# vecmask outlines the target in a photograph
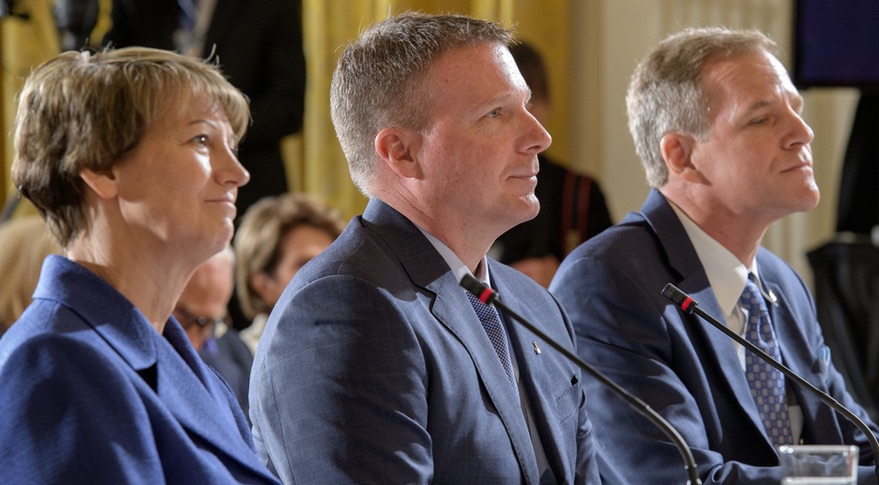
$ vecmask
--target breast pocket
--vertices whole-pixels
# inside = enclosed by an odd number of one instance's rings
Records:
[[[583,393],[578,376],[574,375],[571,379],[571,386],[556,399],[556,409],[559,422],[563,422],[573,415],[577,414],[576,412],[583,403]]]

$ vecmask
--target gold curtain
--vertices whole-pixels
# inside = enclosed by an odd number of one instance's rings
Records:
[[[0,20],[0,63],[2,70],[0,105],[2,109],[2,136],[0,136],[0,145],[4,170],[0,175],[0,204],[15,192],[10,175],[13,152],[12,142],[14,126],[13,122],[17,101],[17,96],[31,67],[50,58],[59,52],[59,41],[52,14],[52,0],[27,0],[19,11],[26,14],[28,18],[10,17]]]
[[[521,37],[535,45],[546,57],[554,99],[554,109],[547,127],[555,139],[550,152],[567,161],[570,149],[568,140],[569,106],[565,100],[568,95],[569,17],[569,0],[302,0],[304,45],[307,65],[307,84],[304,128],[301,133],[287,138],[282,144],[288,167],[288,180],[291,190],[317,194],[348,217],[359,214],[367,201],[350,182],[346,162],[336,139],[329,115],[329,84],[340,49],[369,25],[392,14],[410,10],[434,13],[461,13],[498,21],[517,30]],[[11,136],[16,96],[30,67],[58,54],[59,46],[51,11],[53,0],[26,0],[24,5],[30,16],[29,20],[5,19],[0,22],[0,53],[3,69],[1,106],[3,111],[2,128],[4,136],[0,138],[4,169],[0,175],[0,195],[4,199],[13,192],[9,174],[12,157]],[[101,0],[101,14],[91,39],[100,39],[108,27],[109,0]]]
[[[24,80],[31,68],[51,58],[60,52],[59,36],[56,29],[52,9],[54,0],[25,0],[19,2],[18,13],[26,14],[27,18],[11,17],[0,20],[0,66],[2,66],[2,79],[0,79],[0,110],[2,114],[0,121],[0,159],[3,169],[0,173],[0,205],[9,197],[15,193],[10,174],[10,170],[13,158],[13,145],[14,117],[17,104],[17,96],[23,85]],[[90,37],[99,41],[109,27],[109,11],[112,0],[99,0],[99,9],[98,20]],[[28,204],[21,204],[19,211],[34,213],[33,207]]]
[[[517,30],[521,37],[536,45],[545,55],[550,73],[553,92],[557,101],[548,128],[554,136],[554,148],[560,157],[567,158],[567,103],[561,101],[567,96],[568,14],[568,0],[304,0],[303,6],[304,41],[308,71],[304,128],[302,135],[287,142],[287,149],[291,187],[295,190],[317,194],[348,217],[359,214],[365,206],[366,200],[350,182],[346,162],[336,139],[329,115],[329,84],[341,48],[371,24],[390,15],[409,10],[433,13],[461,13],[498,21]]]

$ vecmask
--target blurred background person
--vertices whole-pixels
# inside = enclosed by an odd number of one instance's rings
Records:
[[[166,51],[132,48],[94,53],[66,52],[36,68],[26,80],[17,113],[13,178],[20,193],[36,206],[66,254],[46,257],[32,304],[0,340],[0,453],[0,483],[277,483],[257,459],[247,422],[229,388],[200,360],[171,311],[194,269],[228,245],[234,231],[236,190],[249,179],[234,153],[249,124],[248,100],[224,78],[215,65]]]
[[[52,5],[52,11],[59,37],[59,46],[62,51],[69,50],[79,50],[97,43],[101,40],[90,37],[98,22],[101,0],[53,0]]]
[[[31,303],[33,292],[36,286],[42,264],[47,255],[60,253],[60,246],[52,237],[44,221],[38,216],[27,216],[9,220],[0,224],[0,293],[0,337],[7,328],[20,317],[25,308]]]
[[[181,293],[173,314],[181,324],[194,347],[205,362],[217,371],[229,385],[235,394],[244,413],[247,417],[247,396],[249,384],[249,377],[253,359],[251,351],[240,338],[238,333],[233,327],[231,318],[228,313],[227,306],[233,294],[235,254],[228,246],[198,267]]]
[[[598,184],[591,176],[573,171],[549,157],[543,152],[538,155],[539,166],[538,181],[535,193],[540,203],[540,211],[536,217],[511,229],[499,237],[493,246],[490,254],[500,261],[521,271],[542,285],[548,287],[563,258],[581,243],[612,225],[612,219],[604,196]],[[547,122],[552,105],[548,78],[543,59],[537,50],[528,43],[520,42],[510,46],[510,51],[523,77],[531,90],[529,110],[543,125]]]
[[[246,343],[254,354],[271,310],[292,278],[301,267],[328,247],[344,231],[345,223],[336,210],[327,206],[314,197],[304,194],[283,194],[285,195],[264,198],[252,206],[243,217],[235,236],[234,245],[236,256],[236,291],[240,306],[246,318],[252,321],[251,325],[240,332],[241,339]]]
[[[172,50],[195,56],[216,58],[230,82],[250,98],[253,123],[239,149],[238,157],[251,175],[250,183],[239,191],[237,205],[239,215],[243,215],[249,206],[264,196],[281,194],[289,190],[281,144],[283,138],[301,130],[304,110],[305,70],[301,21],[301,1],[293,0],[112,0],[112,26],[102,43],[120,47],[136,45]]]

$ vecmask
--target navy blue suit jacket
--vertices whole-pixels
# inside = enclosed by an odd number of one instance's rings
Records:
[[[7,484],[138,484],[278,483],[258,460],[244,416],[229,388],[196,354],[180,324],[171,317],[161,336],[135,307],[106,282],[88,270],[60,256],[49,256],[44,264],[33,303],[0,340],[0,483]]]
[[[723,321],[724,317],[700,261],[679,219],[663,196],[654,189],[639,213],[629,214],[625,220],[579,247],[564,261],[550,288],[566,309],[576,329],[579,355],[658,411],[677,429],[692,448],[703,483],[779,484],[781,476],[776,453],[766,435],[731,339],[694,315],[685,314],[660,294],[669,281],[693,297],[703,310]],[[589,411],[602,456],[622,478],[621,483],[683,483],[686,478],[679,453],[663,433],[589,377],[585,380],[590,399]],[[810,292],[791,267],[762,247],[757,256],[762,283],[778,297],[778,305],[769,305],[785,364],[855,412],[875,429],[863,409],[852,400],[840,375],[831,364],[823,371],[819,351],[824,345]],[[863,463],[873,463],[872,453],[864,435],[809,392],[789,383],[804,416],[803,442],[810,444],[858,444]],[[861,472],[864,483],[876,483],[872,467]]]
[[[258,453],[285,483],[469,483],[492,484],[539,483],[531,437],[514,391],[466,295],[444,259],[411,221],[381,201],[371,200],[363,216],[353,219],[338,241],[298,272],[271,313],[256,355],[251,382],[251,414]],[[585,399],[579,369],[542,343],[532,344],[537,338],[518,326],[506,324],[547,458],[558,483],[598,483],[591,427],[585,413]],[[527,277],[495,261],[489,261],[490,278],[504,300],[518,312],[540,325],[550,336],[574,349],[573,329],[554,298]]]

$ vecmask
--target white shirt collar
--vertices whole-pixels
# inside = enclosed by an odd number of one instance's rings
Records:
[[[463,262],[447,245],[419,225],[414,225],[420,230],[448,264],[459,283],[465,275],[472,273]],[[484,255],[478,266],[474,277],[486,285],[490,287],[490,278],[487,269],[487,261]]]
[[[758,280],[759,286],[759,276],[756,259],[748,269],[735,255],[706,233],[679,208],[673,202],[668,201],[681,222],[690,240],[705,271],[712,289],[724,315],[730,316],[736,308],[749,273],[754,273]]]

